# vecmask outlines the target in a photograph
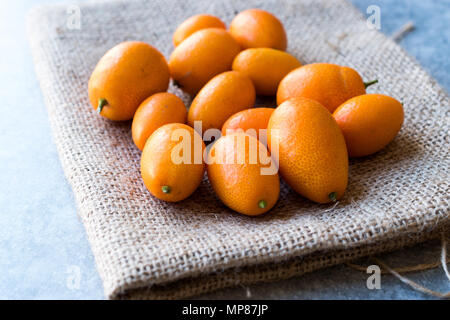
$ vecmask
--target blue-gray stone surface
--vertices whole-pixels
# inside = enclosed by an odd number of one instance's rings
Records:
[[[101,281],[96,271],[94,261],[83,226],[76,213],[76,206],[71,189],[64,176],[52,138],[43,99],[35,75],[25,31],[25,15],[31,7],[40,3],[71,3],[63,0],[0,1],[0,168],[0,299],[104,299]],[[368,5],[378,5],[381,10],[381,31],[389,36],[408,21],[414,21],[416,29],[399,42],[433,76],[449,91],[450,85],[450,44],[450,0],[423,1],[417,0],[351,0],[365,15]],[[368,290],[366,286],[367,274],[341,265],[291,279],[272,283],[227,289],[205,295],[200,298],[318,299],[426,299],[430,297],[413,291],[390,275],[382,276],[381,290]],[[383,256],[391,265],[407,265],[427,261],[435,261],[439,256],[439,242],[431,242]],[[412,279],[438,291],[449,291],[450,285],[440,268],[409,275]]]

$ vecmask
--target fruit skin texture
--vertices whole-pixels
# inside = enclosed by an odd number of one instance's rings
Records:
[[[226,155],[227,159],[237,159],[239,152],[244,160],[239,163],[236,161],[222,161],[222,163],[217,163],[217,161],[207,165],[207,172],[209,180],[215,192],[224,204],[233,210],[246,215],[253,216],[267,212],[274,206],[278,199],[280,190],[279,176],[278,173],[271,175],[262,175],[260,169],[268,166],[262,164],[259,156],[256,162],[251,162],[249,157],[250,143],[257,144],[257,150],[265,150],[262,152],[267,152],[266,147],[255,138],[251,136],[241,133],[234,133],[234,134],[223,136],[216,141],[208,154],[209,160],[213,156]],[[237,142],[240,137],[245,144],[245,149]],[[259,206],[263,200],[264,207]],[[241,153],[245,151],[245,158]]]
[[[143,42],[130,41],[120,43],[111,49],[100,59],[89,80],[88,88],[90,101],[94,109],[97,109],[101,98],[106,99],[107,103],[100,112],[101,115],[111,120],[120,121],[130,120],[141,102],[154,93],[166,91],[169,83],[169,69],[166,61],[163,55],[155,48]]]
[[[404,113],[403,108],[400,102],[393,98],[382,94],[367,94],[352,98],[341,105],[334,111],[333,116],[340,127],[346,141],[348,153],[350,157],[360,157],[372,154],[380,150],[393,140],[401,128],[404,120]]]
[[[212,15],[204,14],[199,14],[191,17],[186,20],[179,25],[175,31],[173,35],[173,42],[175,47],[177,46],[185,39],[195,32],[203,29],[210,28],[217,28],[226,29],[225,23],[217,17]]]
[[[221,129],[225,121],[232,115],[242,110],[250,108],[254,105],[256,96],[254,87],[250,79],[242,73],[234,71],[230,71],[219,74],[209,81],[201,90],[194,99],[189,109],[188,116],[188,124],[193,127],[195,121],[202,121],[202,129],[205,131],[212,128]]]
[[[291,71],[301,66],[301,63],[293,56],[283,51],[269,48],[251,48],[240,52],[234,59],[232,67],[233,70],[242,72],[250,77],[255,86],[256,92],[259,95],[275,95],[280,81]]]
[[[360,75],[354,69],[327,63],[315,63],[300,67],[292,71],[283,78],[279,85],[277,93],[277,103],[278,105],[290,98],[299,96],[315,100],[320,103],[332,112],[340,105],[349,99],[355,96],[361,95],[366,93],[364,83]]]
[[[187,110],[182,100],[175,95],[167,92],[155,94],[144,100],[138,108],[134,116],[132,124],[132,138],[137,147],[141,150],[143,149],[146,141],[155,130],[165,124],[172,123],[185,123],[187,118]]]
[[[216,28],[207,28],[196,32],[190,36],[177,46],[170,56],[169,63],[170,72],[172,77],[184,91],[194,96],[210,79],[219,74],[230,69],[234,58],[240,51],[240,47],[227,31]]]
[[[333,200],[331,194],[335,192],[335,198],[339,199],[343,195],[347,185],[348,177],[348,156],[344,138],[335,120],[325,107],[313,100],[297,97],[288,100],[276,108],[269,121],[268,128],[268,145],[273,154],[274,143],[278,140],[279,150],[279,166],[280,174],[293,189],[303,196],[317,203],[326,203]]]
[[[287,38],[285,30],[281,21],[272,14],[266,11],[259,9],[251,9],[240,12],[233,20],[230,25],[229,30],[232,35],[243,49],[252,48],[258,48],[263,47],[272,48],[284,51],[287,47]]]
[[[174,123],[164,125],[156,130],[148,139],[143,150],[141,161],[141,174],[145,185],[152,195],[162,200],[170,202],[175,202],[183,200],[190,196],[199,186],[204,175],[205,167],[202,157],[200,157],[200,163],[194,163],[194,152],[194,148],[198,148],[195,152],[199,152],[203,153],[205,146],[200,136],[190,127],[184,124]],[[181,163],[177,164],[172,161],[172,153],[173,148],[183,141],[181,137],[172,142],[172,135],[174,131],[180,129],[190,138],[190,142],[186,146],[191,148],[191,159],[190,163]],[[196,142],[193,141],[195,136]]]
[[[241,129],[248,134],[253,135],[245,131],[252,129],[256,131],[256,136],[261,142],[259,135],[259,130],[266,129],[270,118],[275,108],[252,108],[251,109],[247,109],[234,114],[226,121],[222,127],[222,135],[225,135],[233,133],[240,129]]]

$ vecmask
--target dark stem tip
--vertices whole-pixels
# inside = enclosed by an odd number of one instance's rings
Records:
[[[169,194],[171,191],[171,190],[170,186],[162,186],[161,189],[163,193]]]
[[[368,82],[364,82],[365,89],[366,89],[370,86],[374,84],[378,83],[378,79],[376,79]]]
[[[268,203],[264,200],[260,200],[258,203],[259,208],[263,209],[266,208],[267,204]]]
[[[99,98],[98,102],[97,113],[100,114],[103,109],[107,104],[108,103],[106,99],[102,98]]]
[[[333,192],[328,195],[329,199],[333,201],[334,202],[338,201],[337,200],[337,192]]]

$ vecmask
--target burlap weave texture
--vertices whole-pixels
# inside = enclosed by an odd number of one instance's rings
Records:
[[[69,15],[66,5],[38,7],[28,17],[29,38],[53,133],[64,171],[74,191],[79,214],[85,226],[107,298],[183,298],[228,286],[285,278],[366,255],[397,248],[433,237],[449,225],[450,180],[449,169],[449,98],[437,83],[396,44],[380,33],[368,28],[362,14],[344,0],[250,1],[160,0],[154,1],[121,1],[81,4],[81,29],[69,29],[67,23]],[[238,11],[252,7],[267,9],[279,17],[283,22],[288,34],[288,51],[304,63],[331,62],[349,66],[358,70],[365,80],[379,79],[379,83],[368,91],[389,94],[403,102],[405,111],[405,123],[397,138],[387,148],[373,156],[351,161],[349,186],[346,195],[335,208],[306,201],[283,184],[279,202],[271,213],[258,218],[250,218],[233,213],[218,201],[206,179],[191,198],[176,204],[164,203],[152,197],[144,187],[139,172],[140,153],[131,140],[130,123],[112,123],[95,114],[88,101],[87,92],[88,79],[98,59],[112,46],[124,40],[143,40],[155,46],[167,57],[173,49],[171,37],[177,25],[189,16],[199,13],[216,14],[228,23]],[[171,90],[188,101],[188,97],[171,86]]]

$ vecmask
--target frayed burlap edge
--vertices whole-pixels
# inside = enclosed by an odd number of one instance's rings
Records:
[[[409,233],[399,229],[397,233],[392,233],[387,240],[377,241],[381,238],[377,234],[369,241],[360,241],[361,246],[349,245],[349,249],[337,250],[330,249],[313,253],[307,253],[303,256],[273,263],[265,263],[238,268],[233,267],[212,273],[204,273],[199,276],[195,276],[184,278],[178,278],[173,281],[168,281],[166,286],[160,284],[151,286],[148,281],[141,282],[136,280],[119,285],[112,286],[112,282],[105,286],[105,292],[110,299],[124,298],[129,299],[183,298],[231,286],[242,284],[249,284],[261,281],[272,281],[290,277],[351,260],[360,257],[386,251],[390,251],[435,237],[449,225],[449,221],[448,217],[437,222],[434,227],[427,226],[426,231],[420,230],[420,226],[415,226],[417,230],[413,232],[414,226],[408,226]],[[434,80],[426,79],[431,81],[434,90],[445,96],[444,92]],[[106,263],[97,257],[98,246],[94,251],[97,265]],[[45,95],[47,88],[43,86],[43,90],[47,105],[54,103]],[[69,172],[65,169],[65,173],[75,190],[76,189]],[[82,217],[86,227],[93,225],[86,220],[88,215]],[[91,243],[98,241],[91,238],[92,234],[88,231],[88,236]],[[77,205],[80,209],[81,204],[78,198]],[[39,77],[42,69],[37,72]],[[58,150],[61,156],[61,150],[58,146]],[[55,124],[51,123],[54,131]],[[38,58],[43,58],[42,53]],[[34,47],[38,46],[35,42]]]
[[[450,225],[450,219],[446,224],[429,232],[418,232],[407,237],[399,237],[353,249],[319,252],[309,255],[292,259],[278,263],[271,263],[241,268],[234,268],[212,274],[205,275],[201,277],[182,279],[166,285],[159,285],[149,286],[145,282],[141,287],[129,288],[122,292],[120,287],[109,295],[108,299],[127,300],[135,300],[158,299],[162,300],[192,298],[199,295],[230,287],[251,285],[256,283],[273,282],[298,276],[318,270],[380,253],[390,252],[429,240],[438,238],[443,232],[448,233]],[[186,296],[186,291],[190,292]]]

